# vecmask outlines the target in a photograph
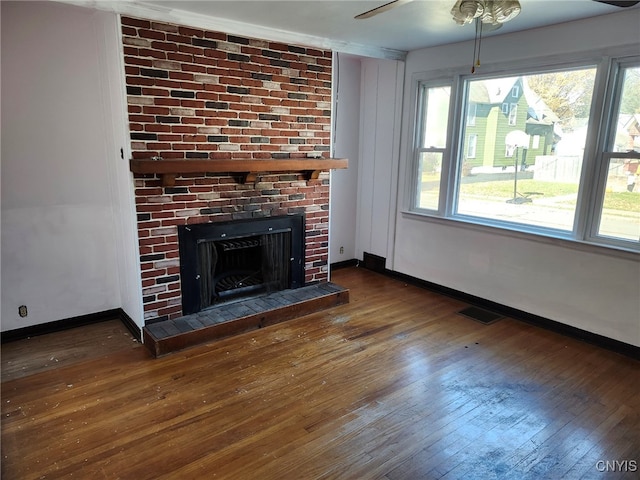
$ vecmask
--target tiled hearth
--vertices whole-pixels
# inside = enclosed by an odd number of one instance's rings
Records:
[[[245,299],[241,301],[225,303],[199,312],[172,320],[168,320],[151,324],[143,327],[144,345],[157,357],[189,347],[233,335],[269,326],[349,302],[349,290],[330,282],[324,282],[296,289],[284,290],[265,295]]]

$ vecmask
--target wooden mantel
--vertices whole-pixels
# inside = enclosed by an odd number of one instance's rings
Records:
[[[175,184],[175,178],[177,174],[226,172],[233,173],[242,173],[244,182],[255,182],[258,174],[262,172],[304,172],[308,179],[317,179],[321,171],[333,169],[346,169],[348,165],[348,159],[336,158],[305,158],[301,159],[235,159],[224,160],[206,159],[190,159],[186,160],[164,159],[130,159],[130,169],[133,173],[146,174],[161,174],[163,186],[171,186]]]

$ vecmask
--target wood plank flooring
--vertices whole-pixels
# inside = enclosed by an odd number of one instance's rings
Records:
[[[2,479],[76,478],[107,479],[297,479],[546,479],[637,478],[640,458],[639,361],[508,318],[486,325],[456,313],[468,305],[360,268],[337,270],[331,280],[350,290],[350,303],[284,323],[198,346],[156,359],[143,346],[2,382]]]
[[[119,350],[135,348],[140,345],[119,318],[71,329],[27,338],[2,344],[1,349],[1,358],[2,366],[1,374],[3,382],[25,376],[58,368],[104,356]]]

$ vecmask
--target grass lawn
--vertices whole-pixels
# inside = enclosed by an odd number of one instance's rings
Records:
[[[630,212],[640,213],[640,192],[608,192],[605,194],[604,207],[605,209],[609,209]]]
[[[529,179],[523,179],[517,181],[517,191],[522,194],[530,194],[534,193],[540,196],[547,197],[553,197],[577,194],[578,190],[578,185],[572,184],[540,181]],[[513,196],[514,180],[500,180],[498,181],[492,181],[461,184],[461,194],[476,195],[490,197],[507,198]]]
[[[524,195],[530,195],[534,198],[547,198],[570,195],[577,195],[579,186],[575,184],[539,181],[531,179],[524,179],[517,182],[517,192]],[[513,180],[494,181],[469,183],[463,183],[460,188],[462,195],[474,195],[486,197],[509,198],[513,195]],[[640,213],[640,192],[608,192],[605,197],[604,208],[614,210]]]

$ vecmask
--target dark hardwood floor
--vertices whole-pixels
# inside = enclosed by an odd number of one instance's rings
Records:
[[[155,360],[142,345],[9,379],[2,381],[2,479],[78,478],[85,479],[298,479],[544,479],[637,478],[640,459],[640,361],[508,318],[486,325],[458,314],[467,304],[355,267],[335,271],[331,281],[350,289],[350,303],[308,316],[191,348]]]
[[[93,324],[5,343],[1,347],[1,374],[2,382],[58,368],[108,355],[119,350],[129,349],[139,347],[139,343],[119,319],[113,319]]]

